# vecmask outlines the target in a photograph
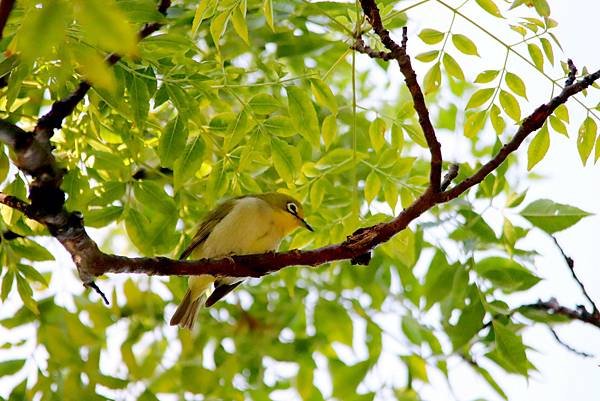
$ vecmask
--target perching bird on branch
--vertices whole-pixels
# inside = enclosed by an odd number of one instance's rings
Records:
[[[265,193],[234,198],[221,204],[208,214],[200,226],[190,245],[179,258],[184,259],[191,255],[194,259],[222,257],[234,254],[245,254],[262,253],[276,249],[282,239],[294,229],[301,226],[313,231],[312,227],[305,221],[302,205],[292,197],[281,193]],[[170,324],[192,329],[200,306],[211,306],[239,285],[244,280],[239,278],[215,277],[211,275],[190,276],[188,283],[188,290],[172,318]],[[214,291],[211,291],[214,283]]]

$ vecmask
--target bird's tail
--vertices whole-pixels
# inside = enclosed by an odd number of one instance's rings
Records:
[[[191,291],[188,289],[184,297],[170,321],[170,325],[178,325],[183,328],[192,329],[198,314],[198,308],[206,302],[208,295],[207,291],[202,291],[199,297],[193,297]]]

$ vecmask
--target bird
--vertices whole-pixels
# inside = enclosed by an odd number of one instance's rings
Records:
[[[296,228],[301,227],[314,231],[304,218],[304,211],[301,203],[291,196],[277,192],[241,196],[230,199],[222,203],[209,213],[201,223],[189,246],[184,250],[179,259],[184,259],[190,256],[194,259],[224,257],[234,255],[260,253],[275,250],[283,238]],[[237,277],[217,277],[205,274],[188,277],[188,289],[170,321],[171,326],[177,325],[191,330],[194,326],[200,306],[210,307],[242,283],[244,279]]]

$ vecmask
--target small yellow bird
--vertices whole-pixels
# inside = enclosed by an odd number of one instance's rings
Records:
[[[179,258],[183,259],[191,255],[194,259],[222,257],[234,254],[245,254],[262,253],[276,249],[282,239],[294,229],[302,226],[313,232],[312,227],[305,221],[302,205],[292,197],[281,193],[266,193],[243,196],[226,201],[210,212],[200,226],[191,243]],[[169,323],[192,329],[196,318],[198,309],[201,305],[210,306],[241,284],[244,278],[232,277],[217,277],[210,275],[189,276],[188,283],[188,290]],[[216,286],[211,294],[213,282]]]

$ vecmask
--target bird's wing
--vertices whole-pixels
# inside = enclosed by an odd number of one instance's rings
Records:
[[[205,217],[205,219],[201,222],[197,232],[193,238],[190,244],[179,257],[180,260],[187,258],[193,251],[205,241],[218,223],[222,221],[225,216],[232,210],[238,198],[237,198],[226,201],[218,206]]]
[[[205,307],[210,307],[229,293],[233,290],[243,282],[243,280],[238,281],[232,284],[228,284],[222,280],[215,280],[215,287],[213,292],[208,298],[205,303]]]

